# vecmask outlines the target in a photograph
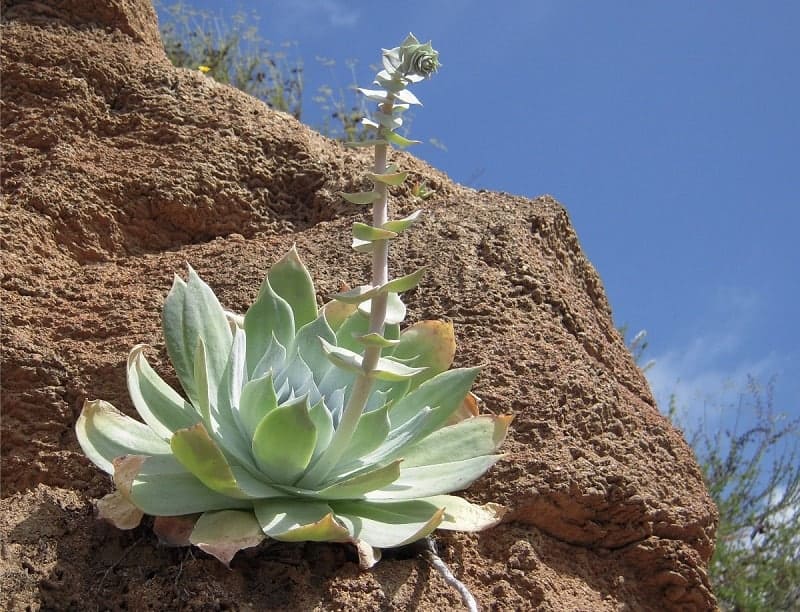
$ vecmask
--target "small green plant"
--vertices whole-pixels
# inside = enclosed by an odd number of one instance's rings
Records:
[[[87,401],[75,427],[84,454],[115,479],[116,490],[98,502],[100,515],[122,528],[134,528],[145,514],[155,516],[155,531],[173,544],[193,544],[228,564],[237,551],[265,540],[349,542],[355,544],[363,567],[376,563],[383,548],[400,546],[426,537],[437,528],[476,531],[498,523],[505,509],[496,504],[475,505],[449,493],[465,488],[502,457],[497,452],[510,426],[510,416],[477,415],[470,389],[478,370],[474,368],[450,369],[456,346],[452,324],[426,320],[400,330],[407,310],[398,294],[416,287],[424,269],[390,280],[388,273],[389,242],[420,219],[420,211],[401,219],[388,219],[388,187],[403,183],[407,174],[386,162],[390,145],[405,147],[414,142],[394,133],[402,123],[401,113],[419,100],[406,88],[438,70],[438,53],[410,35],[399,47],[383,51],[383,69],[375,77],[379,88],[360,91],[379,106],[374,118],[363,122],[376,136],[366,144],[375,148],[370,191],[344,195],[351,202],[372,206],[372,224],[353,223],[353,248],[372,255],[371,283],[339,294],[318,310],[311,276],[293,248],[272,266],[244,317],[225,311],[211,289],[190,267],[187,282],[177,276],[164,304],[162,322],[167,350],[186,397],[170,388],[147,363],[144,344],[135,347],[128,358],[127,377],[131,399],[144,424],[127,417],[103,400]]]

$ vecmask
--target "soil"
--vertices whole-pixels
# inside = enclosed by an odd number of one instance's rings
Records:
[[[192,71],[173,68],[162,52],[154,10],[146,0],[3,0],[2,5],[2,306],[3,326],[0,608],[19,610],[463,610],[459,597],[413,548],[392,551],[371,571],[360,571],[353,551],[342,545],[270,543],[238,553],[229,569],[198,550],[160,547],[147,522],[133,531],[119,531],[95,519],[94,501],[111,490],[111,482],[81,454],[73,429],[84,399],[103,398],[133,416],[124,376],[126,354],[136,343],[150,343],[153,367],[170,380],[158,315],[173,277],[190,262],[230,310],[245,310],[268,267],[294,243],[316,281],[320,304],[344,284],[362,284],[369,263],[349,248],[351,223],[365,216],[338,193],[360,188],[369,153],[347,149],[254,99]],[[412,156],[396,154],[397,163],[437,192],[422,204],[424,220],[395,243],[392,273],[399,275],[430,264],[424,284],[406,295],[411,321],[432,318],[452,320],[460,343],[455,365],[482,365],[476,389],[486,411],[515,415],[503,460],[463,494],[473,501],[503,503],[510,509],[502,524],[481,534],[436,533],[440,554],[486,610],[707,610],[716,608],[706,572],[718,516],[688,444],[658,411],[646,382],[616,331],[601,281],[583,253],[564,207],[548,196],[531,199],[464,188]],[[420,205],[406,188],[393,190],[393,214],[409,213]]]

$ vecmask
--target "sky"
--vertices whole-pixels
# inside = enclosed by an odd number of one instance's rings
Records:
[[[774,377],[776,411],[800,418],[800,335],[798,331],[800,192],[800,3],[795,0],[760,2],[696,0],[604,2],[569,0],[411,0],[382,3],[341,0],[245,0],[220,8],[221,3],[197,0],[185,4],[209,10],[225,19],[239,11],[258,16],[259,35],[273,43],[294,42],[290,52],[304,60],[306,122],[322,121],[310,98],[321,84],[345,88],[352,80],[345,61],[355,60],[358,83],[369,88],[382,47],[397,46],[409,31],[433,43],[444,66],[434,78],[413,87],[425,106],[414,113],[410,136],[422,140],[436,138],[446,150],[425,143],[411,150],[464,185],[531,197],[550,193],[566,207],[584,250],[604,283],[617,325],[647,332],[648,380],[663,410],[673,392],[686,421],[703,417],[712,427],[732,424],[731,408],[750,374],[765,384]],[[321,65],[316,56],[337,60],[333,69]]]

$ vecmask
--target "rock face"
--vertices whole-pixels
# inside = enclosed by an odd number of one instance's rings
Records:
[[[104,398],[131,415],[123,367],[128,350],[136,343],[152,344],[154,367],[169,377],[158,316],[173,275],[189,260],[230,309],[242,311],[250,303],[267,268],[294,242],[312,271],[322,298],[364,279],[368,262],[348,248],[350,223],[361,213],[342,203],[337,192],[356,189],[367,160],[243,94],[193,72],[172,68],[161,49],[154,10],[145,0],[4,0],[2,8],[3,199],[2,204],[3,416],[0,608],[69,609],[458,609],[459,596],[417,555],[399,552],[363,574],[344,545],[276,544],[240,552],[229,570],[202,552],[160,548],[147,527],[123,533],[94,520],[91,501],[109,491],[110,481],[82,456],[72,430],[84,398]],[[488,410],[516,415],[503,460],[464,494],[474,501],[499,501],[511,509],[504,524],[478,535],[439,533],[440,553],[486,609],[505,610],[707,610],[715,607],[706,573],[717,515],[686,442],[657,411],[646,383],[614,327],[600,280],[582,252],[564,209],[549,196],[531,200],[462,188],[418,160],[402,155],[401,164],[438,191],[425,205],[425,221],[399,241],[393,252],[396,275],[430,263],[425,283],[407,297],[411,319],[452,319],[460,343],[456,365],[484,365],[476,389]],[[392,202],[395,215],[415,208],[409,193],[399,190]]]

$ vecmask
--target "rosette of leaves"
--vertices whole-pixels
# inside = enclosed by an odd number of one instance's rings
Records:
[[[368,342],[366,307],[333,301],[317,311],[313,284],[294,248],[272,267],[244,318],[225,312],[209,286],[189,267],[188,282],[176,277],[163,309],[163,328],[168,352],[185,396],[169,387],[148,364],[144,344],[133,348],[127,363],[127,381],[132,402],[143,423],[122,414],[106,401],[87,401],[76,425],[78,440],[87,457],[113,477],[117,490],[99,502],[100,514],[124,529],[138,525],[143,513],[156,516],[155,529],[174,542],[176,529],[183,528],[190,535],[175,542],[195,544],[228,564],[235,552],[265,540],[351,542],[357,545],[364,566],[378,559],[375,549],[400,546],[426,536],[435,529],[481,530],[499,521],[503,509],[495,504],[478,506],[447,493],[465,488],[499,459],[497,452],[511,419],[503,416],[472,416],[470,389],[476,369],[448,369],[454,354],[453,326],[429,320],[400,331],[397,323],[386,324],[386,354],[372,376],[375,384],[343,453],[336,458],[329,451],[359,372],[357,347]]]

